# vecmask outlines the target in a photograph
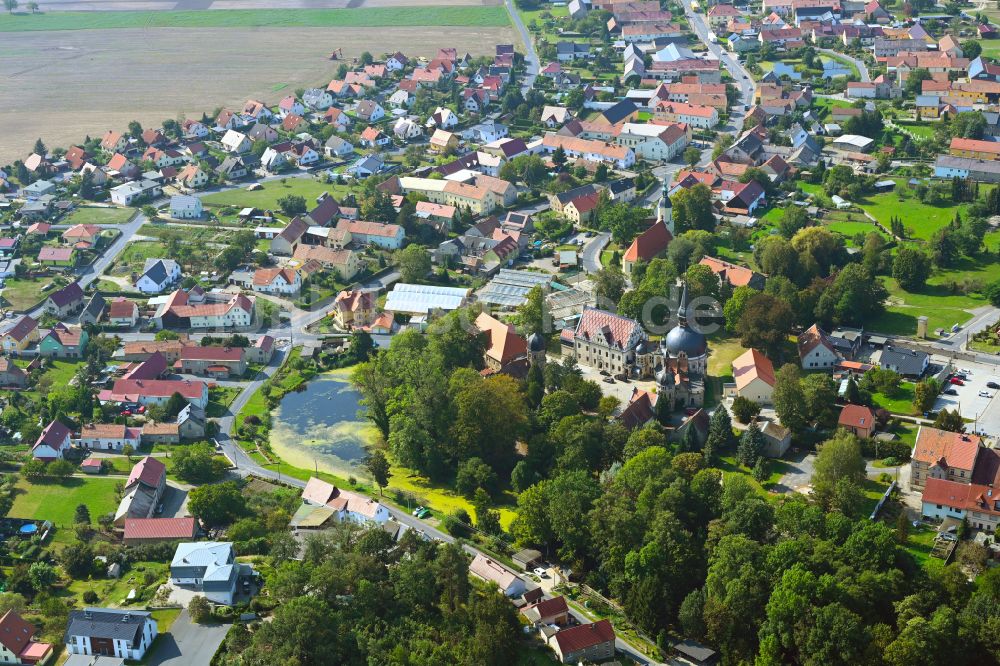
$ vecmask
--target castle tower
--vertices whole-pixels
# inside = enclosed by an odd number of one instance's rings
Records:
[[[658,205],[657,222],[665,224],[673,237],[674,234],[674,227],[672,213],[672,205],[668,193],[668,185],[667,178],[664,176],[661,198]]]
[[[530,335],[527,339],[529,365],[537,365],[544,367],[546,359],[546,345],[544,336],[537,332]]]

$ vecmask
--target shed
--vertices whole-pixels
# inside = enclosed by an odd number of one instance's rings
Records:
[[[541,563],[542,554],[540,551],[532,549],[524,549],[514,554],[512,557],[513,562],[526,571],[534,568]]]

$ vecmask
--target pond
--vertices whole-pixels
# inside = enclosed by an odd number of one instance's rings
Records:
[[[368,478],[361,464],[367,453],[366,447],[374,443],[376,432],[371,423],[359,415],[361,396],[349,382],[349,369],[320,374],[309,381],[304,390],[287,394],[272,415],[271,448],[285,462],[304,469],[318,469],[343,476],[351,475]]]

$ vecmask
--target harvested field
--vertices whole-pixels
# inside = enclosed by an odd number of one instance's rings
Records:
[[[219,107],[240,105],[250,97],[273,103],[296,88],[327,84],[340,64],[326,59],[333,48],[343,48],[345,58],[357,57],[367,49],[376,54],[400,50],[410,56],[433,56],[441,46],[450,46],[475,54],[493,54],[495,44],[517,42],[512,28],[466,27],[444,31],[426,27],[391,27],[373,31],[353,28],[244,28],[80,30],[5,34],[0,41],[0,99],[7,101],[0,109],[0,127],[5,128],[0,143],[0,165],[26,156],[39,136],[51,147],[66,146],[89,136],[99,136],[109,129],[122,129],[133,119],[148,124],[179,116],[198,117]]]

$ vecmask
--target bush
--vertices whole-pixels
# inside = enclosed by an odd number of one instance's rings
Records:
[[[98,603],[99,599],[98,595],[92,590],[88,590],[83,593],[82,598],[85,603],[91,604]]]

